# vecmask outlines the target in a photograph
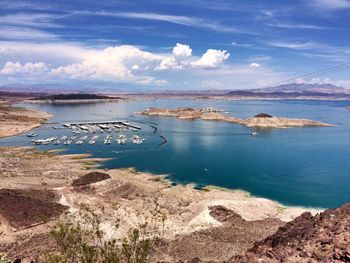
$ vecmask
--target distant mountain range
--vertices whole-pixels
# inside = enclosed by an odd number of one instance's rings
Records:
[[[350,100],[350,89],[345,88],[331,84],[305,84],[294,83],[290,84],[286,84],[270,87],[258,89],[240,90],[189,90],[185,91],[175,90],[143,91],[132,91],[126,92],[117,90],[115,91],[110,90],[108,91],[89,89],[84,90],[84,92],[80,91],[71,90],[68,88],[45,90],[45,89],[30,87],[26,88],[10,88],[0,87],[0,97],[29,97],[43,99],[50,99],[61,100],[69,98],[86,99],[93,97],[92,100],[97,98],[93,96],[103,96],[108,95],[114,97],[134,96],[138,97],[176,97],[205,98],[220,97],[224,96],[242,99],[246,98],[259,99],[337,99]]]
[[[332,84],[303,84],[294,83],[290,84],[286,84],[265,88],[261,89],[241,90],[230,91],[225,95],[230,96],[254,97],[269,98],[316,98],[321,97],[328,98],[350,98],[350,89],[346,89]]]
[[[329,83],[323,84],[307,84],[303,83],[301,84],[295,83],[291,83],[293,84],[288,84],[280,85],[263,89],[258,90],[260,91],[267,92],[305,92],[326,93],[331,94],[334,93],[349,93],[350,90]]]

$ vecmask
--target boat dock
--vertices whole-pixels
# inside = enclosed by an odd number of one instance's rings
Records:
[[[137,126],[126,121],[123,121],[113,120],[111,121],[96,121],[84,122],[80,122],[64,123],[63,126],[69,128],[77,127],[83,130],[87,130],[89,126],[97,126],[101,128],[102,129],[107,129],[112,126],[119,127],[124,127],[133,129],[137,130],[141,130],[141,127]]]

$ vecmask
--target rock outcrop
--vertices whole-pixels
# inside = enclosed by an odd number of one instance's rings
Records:
[[[233,257],[229,262],[232,263],[243,263],[262,262],[266,263],[289,262],[293,263],[320,262],[350,262],[350,202],[337,209],[329,209],[321,213],[314,216],[306,212],[285,225],[280,227],[276,233],[268,237],[262,241],[256,242],[254,246],[246,252],[244,256]]]

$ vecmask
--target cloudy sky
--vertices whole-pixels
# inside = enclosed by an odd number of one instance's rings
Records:
[[[350,0],[293,0],[289,1],[269,0],[260,1],[208,0],[195,0],[179,1],[175,0],[129,1],[120,0],[96,1],[85,0],[35,1],[0,0],[0,87],[60,87],[84,90],[88,88],[123,90],[184,90],[213,89],[241,89],[265,87],[288,79],[334,66],[350,62]],[[299,82],[316,83],[329,82],[350,88],[350,67],[344,67],[339,70],[309,77],[299,78]]]

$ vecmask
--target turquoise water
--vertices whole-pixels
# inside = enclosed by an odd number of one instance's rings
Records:
[[[228,112],[232,116],[244,118],[263,112],[278,116],[305,118],[336,124],[336,127],[315,127],[267,130],[260,130],[258,136],[250,136],[252,129],[242,126],[219,122],[213,122],[197,120],[189,121],[172,118],[140,116],[134,113],[152,106],[172,108],[185,106],[200,107],[203,102],[190,100],[154,100],[150,101],[78,105],[48,105],[28,104],[24,106],[43,111],[47,111],[55,115],[49,122],[122,119],[135,122],[142,127],[140,134],[147,139],[142,145],[134,145],[130,143],[124,146],[118,144],[114,141],[112,145],[104,145],[101,140],[95,145],[83,145],[57,146],[51,145],[38,147],[43,150],[59,148],[66,149],[65,153],[90,153],[94,157],[108,157],[113,159],[101,164],[106,168],[134,167],[139,170],[160,174],[167,174],[172,181],[179,184],[194,183],[199,187],[207,185],[246,190],[252,194],[276,200],[284,204],[317,207],[334,207],[350,201],[350,111],[344,108],[350,102],[322,101],[221,101],[208,105]],[[69,129],[56,130],[51,128],[59,124],[49,124],[35,130],[41,138],[56,135],[71,134]],[[32,145],[24,135],[0,140],[0,146],[19,145]],[[166,136],[168,143],[160,146],[162,140],[159,135]],[[156,125],[158,129],[156,133],[149,124]]]

